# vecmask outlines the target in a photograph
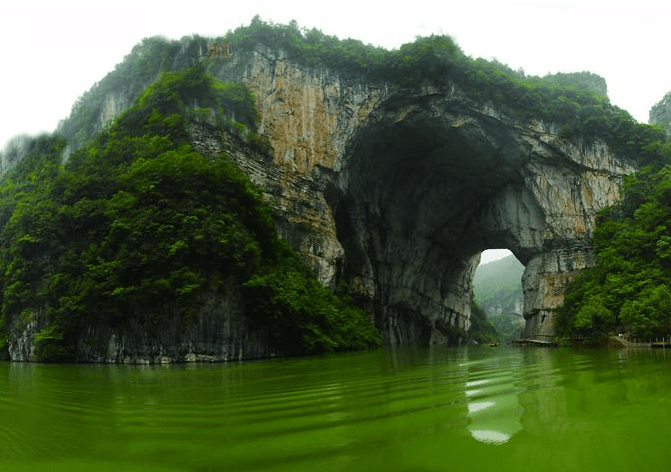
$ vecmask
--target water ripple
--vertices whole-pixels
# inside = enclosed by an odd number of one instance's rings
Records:
[[[455,350],[385,350],[338,356],[210,366],[137,367],[129,366],[55,366],[0,364],[0,471],[9,463],[67,464],[67,470],[89,470],[92,463],[105,464],[106,470],[124,470],[145,463],[145,469],[267,471],[445,470],[490,467],[504,462],[517,470],[572,470],[568,449],[590,470],[603,470],[590,454],[606,449],[624,465],[640,454],[655,458],[652,445],[662,450],[661,440],[643,434],[637,422],[662,430],[669,419],[671,379],[668,360],[658,353],[575,352],[568,350],[509,349],[484,347]]]

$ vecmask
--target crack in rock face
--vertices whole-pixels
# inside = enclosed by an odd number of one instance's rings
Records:
[[[338,197],[330,201],[334,215],[338,239],[344,248],[343,277],[370,301],[378,325],[389,344],[456,343],[468,329],[473,275],[483,249],[508,247],[527,268],[523,277],[526,336],[554,336],[553,311],[562,303],[564,288],[577,272],[591,263],[590,236],[598,210],[618,200],[618,189],[623,175],[634,170],[633,165],[621,162],[602,146],[578,147],[544,130],[541,125],[526,126],[480,111],[471,104],[435,95],[388,100],[370,115],[351,142],[340,173]]]

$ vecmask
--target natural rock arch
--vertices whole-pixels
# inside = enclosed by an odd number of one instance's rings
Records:
[[[259,45],[245,61],[223,61],[217,76],[225,80],[241,80],[254,92],[259,113],[258,130],[272,145],[272,156],[221,130],[200,122],[190,125],[191,142],[198,151],[218,159],[224,152],[259,185],[276,212],[277,231],[304,257],[324,286],[345,284],[350,293],[371,309],[389,344],[455,342],[469,326],[471,281],[482,250],[493,247],[508,247],[526,267],[523,280],[526,336],[554,335],[553,312],[562,301],[567,282],[592,261],[589,239],[599,210],[618,201],[622,176],[635,171],[635,164],[611,153],[603,143],[565,141],[550,125],[537,121],[517,121],[490,105],[472,101],[458,86],[441,77],[442,86],[418,85],[410,88],[341,75],[325,67],[309,67],[295,63],[285,52]],[[226,359],[235,352],[238,358],[270,356],[271,348],[227,303],[211,302],[196,330],[173,345],[148,343],[146,334],[139,329],[135,338],[115,338],[111,330],[98,333],[96,345],[82,352],[82,360],[125,361],[129,359],[156,359],[154,353],[166,350],[212,359]],[[102,115],[89,128],[98,129],[132,102],[133,98],[110,88],[104,95]],[[35,322],[13,336],[18,349],[9,355],[16,360],[29,360],[34,337],[41,328]],[[168,339],[180,329],[167,327]]]
[[[526,337],[554,336],[553,311],[562,301],[566,283],[591,262],[590,237],[598,210],[617,201],[622,176],[634,169],[631,164],[622,162],[601,144],[579,145],[560,138],[541,123],[517,123],[464,99],[456,99],[442,93],[398,97],[384,101],[370,116],[352,139],[338,176],[338,196],[330,199],[338,238],[344,249],[342,275],[369,300],[386,340],[392,344],[453,342],[469,325],[471,284],[481,251],[493,247],[508,247],[526,267],[523,279]]]
[[[589,240],[599,210],[618,201],[622,176],[635,171],[635,164],[610,152],[604,143],[574,142],[561,138],[550,123],[516,121],[487,104],[473,102],[455,85],[402,88],[343,79],[333,71],[300,67],[282,54],[266,49],[258,52],[242,78],[255,93],[260,113],[260,131],[268,137],[275,151],[275,167],[263,169],[239,159],[255,181],[265,188],[282,215],[278,230],[312,265],[324,285],[344,284],[373,311],[376,322],[389,344],[454,342],[469,328],[471,284],[481,251],[493,247],[508,247],[526,267],[523,279],[526,336],[554,335],[553,312],[562,302],[566,283],[591,262],[592,253]]]
[[[255,94],[260,115],[258,130],[268,138],[274,150],[274,161],[252,162],[247,155],[230,155],[265,191],[268,199],[278,210],[278,232],[302,253],[324,285],[343,285],[374,313],[376,323],[390,344],[455,342],[469,326],[471,281],[482,251],[492,247],[508,247],[526,267],[523,279],[526,336],[554,335],[553,311],[561,304],[566,283],[591,262],[590,236],[599,210],[618,201],[622,176],[635,170],[635,164],[612,154],[604,143],[574,142],[561,138],[550,123],[517,121],[486,104],[473,102],[457,85],[402,87],[342,77],[330,69],[299,66],[282,52],[259,47],[241,78]]]

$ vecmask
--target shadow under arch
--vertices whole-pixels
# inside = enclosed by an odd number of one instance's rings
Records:
[[[473,276],[483,250],[493,247],[508,247],[527,268],[523,277],[526,335],[553,333],[552,311],[562,300],[564,284],[591,261],[589,235],[600,206],[588,203],[599,186],[617,189],[617,178],[604,175],[584,177],[591,170],[579,161],[581,153],[565,143],[560,149],[557,137],[541,129],[526,127],[483,109],[464,99],[454,99],[440,93],[417,92],[385,101],[352,138],[340,168],[326,194],[335,221],[337,237],[345,252],[337,270],[339,282],[346,282],[355,296],[367,303],[388,344],[457,344],[469,328],[470,304]]]

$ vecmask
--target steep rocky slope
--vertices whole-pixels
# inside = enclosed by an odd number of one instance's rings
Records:
[[[191,127],[191,140],[196,150],[214,157],[224,149],[263,191],[266,199],[277,211],[278,233],[304,256],[324,286],[345,286],[357,300],[374,313],[376,324],[389,344],[429,343],[456,344],[468,329],[473,276],[483,249],[508,247],[526,267],[523,278],[526,336],[552,336],[554,309],[562,303],[564,288],[577,272],[591,263],[590,237],[598,211],[618,200],[621,178],[636,169],[636,163],[624,154],[616,154],[599,138],[569,139],[554,122],[510,112],[510,107],[474,96],[471,88],[444,75],[438,80],[403,81],[361,77],[322,65],[307,65],[282,49],[259,42],[250,49],[239,51],[226,42],[210,42],[208,47],[201,39],[175,54],[182,61],[208,61],[208,69],[220,79],[241,81],[254,92],[258,111],[258,132],[272,145],[273,157],[251,154],[230,146],[226,133],[201,123]],[[98,87],[96,97],[103,105],[89,129],[101,129],[134,99],[128,87]],[[72,118],[62,128],[76,130]]]
[[[455,84],[409,88],[348,80],[327,69],[303,67],[279,53],[259,46],[241,78],[255,92],[261,117],[260,131],[268,136],[275,151],[273,169],[281,168],[285,179],[277,201],[291,227],[309,228],[300,238],[288,227],[283,230],[311,260],[326,285],[344,281],[374,310],[377,322],[389,343],[443,343],[456,340],[469,326],[471,280],[482,250],[492,247],[508,247],[526,267],[523,286],[527,336],[553,335],[553,310],[561,303],[564,285],[582,268],[590,263],[590,237],[598,210],[616,201],[622,176],[635,170],[635,163],[611,153],[605,144],[576,142],[560,137],[554,127],[539,121],[519,122],[487,104],[475,103]],[[317,204],[320,215],[301,210]]]

